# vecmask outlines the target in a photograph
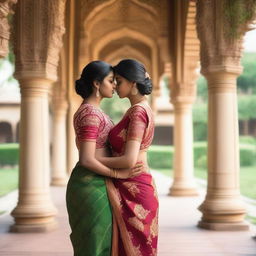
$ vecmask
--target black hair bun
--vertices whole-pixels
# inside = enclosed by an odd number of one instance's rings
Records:
[[[151,94],[153,86],[152,84],[152,80],[151,79],[147,77],[148,78],[145,78],[143,83],[137,83],[137,87],[139,91],[142,95],[147,95]]]
[[[97,81],[102,82],[107,75],[111,72],[113,72],[113,67],[109,64],[103,61],[92,61],[84,67],[84,68],[79,79],[75,81],[75,90],[78,95],[85,99],[92,95],[94,86],[92,82]]]
[[[86,86],[86,82],[83,78],[79,78],[81,79],[76,80],[75,85],[75,89],[77,94],[81,96],[82,98],[86,98],[90,96],[92,92],[92,87],[88,86]]]

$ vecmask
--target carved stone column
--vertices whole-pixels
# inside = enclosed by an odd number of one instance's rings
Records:
[[[174,180],[171,188],[170,189],[170,195],[177,196],[192,196],[197,195],[196,185],[194,179],[193,140],[192,105],[196,96],[196,80],[197,76],[196,71],[198,65],[199,51],[199,43],[195,30],[195,3],[191,1],[170,1],[170,4],[175,13],[170,18],[170,26],[175,27],[174,32],[174,38],[170,39],[170,50],[172,58],[171,67],[166,67],[169,72],[170,76],[171,101],[174,107]]]
[[[60,47],[62,46],[62,36],[64,32],[64,16],[65,0],[24,0],[18,2],[15,17],[15,44],[16,66],[15,77],[19,80],[21,91],[20,159],[19,168],[19,198],[18,203],[12,214],[15,220],[15,224],[11,227],[11,231],[20,232],[42,232],[54,228],[56,225],[55,217],[56,213],[56,209],[52,203],[49,191],[50,176],[49,163],[49,118],[48,95],[51,89],[52,82],[56,81]]]
[[[12,13],[12,7],[15,3],[16,5],[17,0],[0,0],[0,58],[6,57],[9,51],[9,45],[10,31],[10,27],[7,16],[8,16],[9,13]]]
[[[53,126],[52,157],[52,177],[51,184],[57,186],[63,186],[67,184],[67,172],[66,167],[67,169],[66,152],[66,143],[67,139],[66,132],[66,122],[67,110],[68,106],[65,97],[54,97],[53,100],[52,113],[53,111]]]
[[[175,196],[193,196],[198,194],[195,183],[193,174],[194,170],[193,151],[193,134],[192,111],[192,105],[194,101],[195,97],[195,86],[177,84],[174,86],[171,97],[174,108],[174,118],[175,122],[174,133],[174,146],[175,150],[174,155],[174,180],[172,185],[170,189],[170,195]]]
[[[227,33],[230,26],[226,18],[225,5],[226,1],[210,0],[206,1],[200,0],[197,3],[197,28],[198,34],[201,44],[200,55],[201,53],[201,72],[206,78],[208,82],[208,93],[209,97],[208,108],[208,175],[207,194],[205,200],[199,208],[203,215],[201,220],[198,225],[203,228],[217,230],[241,230],[248,229],[248,225],[244,221],[244,217],[246,212],[244,204],[241,199],[239,184],[239,157],[238,126],[236,80],[242,69],[240,63],[242,43],[242,35],[236,38],[231,38]],[[241,24],[240,29],[245,30],[246,24]]]

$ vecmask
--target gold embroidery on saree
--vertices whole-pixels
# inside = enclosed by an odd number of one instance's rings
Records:
[[[155,237],[158,235],[158,215],[157,213],[151,224],[150,229],[150,236]]]
[[[138,215],[139,219],[143,220],[146,219],[146,218],[150,211],[143,208],[143,206],[139,204],[137,204],[134,209],[134,211],[137,217]]]
[[[126,141],[126,133],[127,133],[126,129],[122,129],[118,135],[118,137],[120,137],[124,140],[122,141]]]
[[[132,217],[128,219],[128,223],[132,226],[138,230],[142,232],[144,231],[144,226],[142,222],[136,217]]]
[[[136,254],[136,256],[142,256],[142,254],[140,250],[140,245],[136,246],[138,247],[134,247],[134,250]]]
[[[136,197],[136,193],[137,195],[140,191],[138,187],[133,183],[129,182],[123,182],[123,184],[133,196],[134,197]]]

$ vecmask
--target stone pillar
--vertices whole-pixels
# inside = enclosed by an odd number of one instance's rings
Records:
[[[207,194],[205,200],[199,208],[203,214],[202,219],[199,223],[199,227],[217,230],[239,230],[248,229],[248,225],[243,220],[245,213],[245,206],[240,197],[239,180],[239,152],[238,129],[237,103],[236,86],[236,80],[242,69],[238,66],[230,69],[220,67],[208,72],[204,74],[208,82],[208,94],[209,96],[208,109],[208,177]]]
[[[14,46],[16,65],[15,77],[19,80],[21,91],[20,151],[19,174],[19,197],[17,206],[11,213],[15,220],[15,224],[11,227],[11,231],[18,232],[40,232],[47,231],[56,227],[55,214],[56,216],[56,209],[51,200],[49,188],[50,181],[49,158],[49,118],[48,95],[51,89],[52,83],[57,80],[57,69],[59,57],[59,50],[62,45],[62,36],[64,32],[64,18],[65,0],[39,0],[35,1],[18,1],[17,7],[14,19],[15,25],[14,42]]]
[[[215,230],[243,230],[248,229],[248,225],[244,220],[246,210],[240,195],[239,178],[239,143],[236,80],[238,76],[243,71],[240,62],[242,51],[242,36],[246,29],[249,20],[233,28],[232,33],[229,33],[233,22],[227,16],[230,12],[226,9],[230,6],[228,1],[208,0],[209,1],[197,0],[197,30],[200,41],[201,69],[201,73],[207,78],[209,95],[208,106],[208,181],[206,198],[199,208],[203,215],[198,227]],[[246,5],[241,5],[237,11],[240,12],[248,12]]]
[[[66,123],[67,107],[67,103],[64,98],[55,98],[53,105],[53,139],[52,143],[53,147],[52,150],[52,177],[51,184],[57,186],[63,186],[67,184],[67,172],[66,167],[67,169],[66,152],[66,139],[67,141],[66,132]]]
[[[174,131],[174,149],[175,147],[174,156],[174,178],[173,183],[170,189],[170,195],[175,196],[194,196],[198,194],[196,188],[193,172],[194,171],[193,150],[193,134],[192,111],[192,105],[194,100],[194,96],[190,96],[181,97],[177,96],[173,97],[172,101],[174,108],[174,124],[175,122]]]
[[[9,49],[10,28],[9,22],[7,17],[9,13],[12,13],[12,7],[15,3],[16,5],[17,0],[1,0],[0,3],[0,58],[6,57],[8,55]]]
[[[21,114],[20,137],[20,151],[19,174],[19,197],[18,204],[11,214],[15,219],[15,224],[11,227],[11,231],[20,232],[33,232],[46,231],[55,227],[56,223],[54,217],[57,211],[51,200],[49,192],[49,183],[50,179],[49,174],[49,124],[48,101],[48,94],[52,80],[34,78],[28,79],[19,79],[21,90]]]

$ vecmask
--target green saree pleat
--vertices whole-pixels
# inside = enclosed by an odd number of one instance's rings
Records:
[[[69,215],[69,221],[72,232],[70,236],[74,251],[74,256],[111,256],[112,224],[112,215],[109,201],[107,195],[105,180],[105,178],[81,166],[77,165],[73,170],[67,186],[66,199],[68,215]]]

